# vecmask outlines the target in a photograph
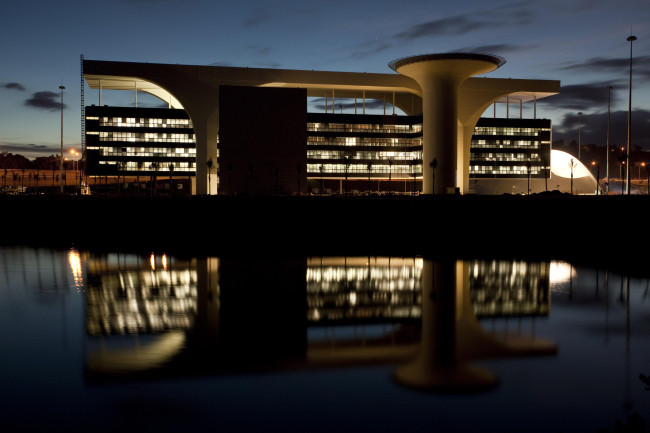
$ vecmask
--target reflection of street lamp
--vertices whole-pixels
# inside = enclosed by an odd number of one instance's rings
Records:
[[[629,79],[629,94],[628,117],[628,123],[627,146],[627,167],[626,174],[627,194],[629,195],[631,191],[630,184],[630,163],[631,141],[631,103],[632,75],[632,42],[638,38],[632,35],[627,38],[630,43],[630,56]]]
[[[66,90],[64,85],[59,86],[60,91],[60,95],[61,103],[60,101],[61,121],[61,139],[60,160],[60,193],[64,193],[63,174],[63,90]]]

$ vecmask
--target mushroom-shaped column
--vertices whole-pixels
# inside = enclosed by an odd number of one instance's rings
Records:
[[[396,60],[388,64],[392,69],[417,81],[422,90],[423,108],[423,194],[454,192],[457,186],[457,154],[462,151],[462,144],[457,141],[458,115],[457,102],[459,85],[466,79],[474,75],[490,72],[505,63],[505,59],[491,55],[467,53],[444,53],[413,56]]]

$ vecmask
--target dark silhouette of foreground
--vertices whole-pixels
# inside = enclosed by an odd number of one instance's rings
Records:
[[[69,196],[0,196],[2,244],[39,245],[67,247],[71,246],[140,251],[163,250],[180,254],[230,254],[281,253],[293,255],[334,254],[381,254],[468,258],[491,257],[559,258],[607,264],[617,260],[644,265],[645,254],[633,251],[645,248],[644,223],[650,209],[650,196],[574,196],[549,194],[534,196],[445,196],[395,197],[227,197],[223,196],[145,199]]]

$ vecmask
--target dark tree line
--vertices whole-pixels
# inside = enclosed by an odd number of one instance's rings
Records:
[[[28,169],[51,170],[59,169],[59,158],[57,155],[53,155],[42,157],[38,157],[32,160],[31,160],[20,154],[13,154],[9,152],[0,152],[0,169]],[[73,160],[64,161],[64,168],[67,170],[73,170]],[[83,167],[83,162],[79,160],[79,167]]]

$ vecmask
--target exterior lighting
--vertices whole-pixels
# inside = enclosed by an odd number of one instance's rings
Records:
[[[59,86],[60,92],[60,98],[61,126],[60,160],[60,193],[62,194],[64,193],[63,174],[63,90],[66,90],[64,85]]]
[[[578,139],[578,159],[580,162],[581,142],[581,117],[583,113],[582,112],[578,112],[578,134],[579,132]]]
[[[627,193],[629,196],[631,191],[630,178],[630,168],[631,134],[631,110],[632,88],[632,44],[637,38],[631,34],[627,39],[630,43],[630,55],[629,78],[629,93],[628,116],[628,123],[627,146],[627,166],[626,175]]]

